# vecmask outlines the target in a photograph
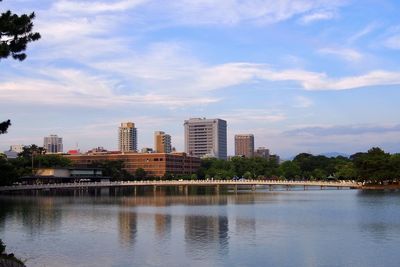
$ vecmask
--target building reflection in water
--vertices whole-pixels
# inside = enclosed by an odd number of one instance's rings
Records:
[[[130,247],[135,243],[137,235],[137,214],[134,212],[125,210],[123,210],[119,212],[118,220],[119,218],[119,233],[120,243],[124,246]]]
[[[60,227],[62,220],[62,212],[57,208],[57,204],[54,197],[19,197],[18,199],[12,198],[7,199],[7,197],[0,201],[1,216],[2,221],[7,217],[13,217],[16,221],[20,221],[29,235],[34,235],[39,234],[43,231],[54,231]]]
[[[185,217],[185,243],[186,253],[195,259],[199,259],[213,255],[216,251],[220,255],[226,255],[228,251],[229,239],[228,229],[229,231],[228,222],[228,218],[225,216],[200,216],[194,215]]]
[[[244,237],[254,237],[256,233],[256,222],[255,217],[256,215],[254,211],[254,204],[256,201],[257,194],[242,194],[235,197],[235,204],[244,204],[247,206],[239,205],[235,205],[235,209],[245,209],[245,211],[239,211],[236,213],[241,214],[245,213],[245,216],[236,216],[235,221],[235,231]]]
[[[210,255],[221,256],[228,254],[229,242],[229,226],[228,217],[226,213],[226,207],[228,200],[226,196],[208,196],[207,198],[201,197],[191,199],[192,203],[198,203],[203,202],[202,205],[206,204],[207,206],[211,204],[219,206],[214,206],[215,210],[204,210],[206,214],[200,215],[189,215],[185,216],[185,248],[187,254],[196,259],[202,259],[212,256]],[[210,214],[211,211],[214,214]]]
[[[166,239],[170,235],[171,229],[171,215],[167,214],[155,214],[154,218],[155,222],[155,232],[157,236],[157,238],[162,239]]]

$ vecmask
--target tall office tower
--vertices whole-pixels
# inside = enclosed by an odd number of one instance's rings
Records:
[[[170,153],[172,152],[171,143],[171,137],[169,134],[165,134],[165,132],[161,131],[156,131],[154,134],[154,146],[155,152],[160,153]]]
[[[227,159],[227,124],[225,120],[219,119],[192,118],[188,120],[185,120],[184,124],[185,134],[185,152],[191,155],[198,157],[215,157],[221,159]]]
[[[131,122],[127,122],[125,123],[121,123],[121,125],[119,128],[119,150],[122,152],[136,152],[137,150],[137,129],[135,128],[135,124]]]
[[[255,157],[254,156],[254,135],[252,134],[237,134],[239,135],[235,135],[235,155],[238,156],[243,156],[247,158]]]
[[[44,143],[43,147],[46,149],[46,153],[58,153],[63,152],[63,147],[62,138],[57,136],[58,135],[51,135],[47,137],[44,137]]]
[[[260,157],[268,159],[270,158],[270,154],[269,149],[268,149],[264,147],[260,147],[256,149],[255,153],[255,157]]]

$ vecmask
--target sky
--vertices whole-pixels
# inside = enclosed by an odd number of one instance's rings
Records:
[[[400,0],[203,0],[99,0],[95,1],[61,0],[5,0],[0,3],[0,13],[10,9],[17,14],[35,12],[34,29],[43,36],[40,40],[28,45],[26,61],[20,62],[9,58],[0,60],[0,122],[11,118],[12,124],[7,134],[0,136],[0,150],[6,150],[13,144],[43,144],[43,137],[54,133],[63,138],[64,150],[79,148],[83,151],[100,146],[110,150],[117,150],[117,133],[120,122],[133,121],[138,129],[138,147],[153,147],[153,132],[161,130],[172,135],[172,144],[179,152],[184,150],[184,120],[195,117],[218,118],[225,119],[228,124],[228,154],[234,154],[234,134],[254,133],[256,147],[266,147],[285,159],[302,152],[317,154],[331,152],[351,154],[378,146],[391,153],[400,152],[400,16]]]

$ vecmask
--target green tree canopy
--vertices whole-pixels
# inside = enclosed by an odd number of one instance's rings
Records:
[[[25,146],[24,145],[23,150],[18,156],[26,159],[30,159],[32,156],[32,155],[36,156],[39,155],[43,155],[47,152],[46,151],[44,147],[40,147],[34,144],[33,144],[29,146]]]
[[[11,121],[9,120],[5,121],[0,123],[0,134],[3,134],[7,133],[7,130],[10,125],[11,127]]]
[[[102,168],[102,172],[103,176],[111,177],[112,180],[130,180],[133,176],[130,174],[124,169],[125,165],[123,161],[121,160],[104,160],[106,161],[101,161],[93,162],[91,167],[95,167]]]
[[[292,179],[299,178],[301,175],[301,170],[299,166],[296,162],[292,161],[285,161],[280,165],[279,169],[282,176],[287,179]]]
[[[11,55],[15,59],[22,61],[26,58],[26,54],[24,52],[26,49],[29,42],[35,41],[41,38],[40,34],[36,32],[32,32],[33,28],[33,20],[35,16],[34,12],[28,15],[24,14],[20,15],[13,14],[10,10],[0,14],[0,59],[9,57]],[[8,128],[11,124],[10,120],[0,122],[0,134],[6,134]]]
[[[0,186],[9,185],[10,185],[17,180],[18,176],[18,174],[17,170],[14,165],[9,162],[8,160],[1,156],[0,157]]]
[[[393,178],[393,174],[392,169],[390,165],[390,159],[391,157],[389,153],[386,153],[381,149],[377,147],[373,147],[366,153],[358,153],[352,156],[353,161],[358,179],[361,180],[371,179],[369,180],[379,181]]]
[[[145,178],[147,174],[145,170],[142,168],[137,168],[135,171],[135,178],[139,180],[144,180],[144,178]]]
[[[26,54],[24,52],[26,49],[29,42],[35,41],[41,38],[40,34],[36,32],[33,32],[33,21],[35,17],[35,13],[18,15],[13,13],[9,10],[0,14],[0,58],[6,58],[10,56],[15,59],[22,61],[26,58]]]

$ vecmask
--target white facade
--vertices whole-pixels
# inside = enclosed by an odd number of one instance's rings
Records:
[[[44,143],[43,147],[46,149],[46,153],[62,153],[63,151],[63,147],[62,138],[57,136],[58,135],[51,135],[47,137],[44,137]]]
[[[122,152],[137,152],[137,129],[135,128],[135,124],[131,122],[127,122],[125,123],[121,123],[121,125],[119,128],[119,150]]]
[[[184,124],[185,132],[185,152],[191,155],[199,157],[215,157],[221,159],[227,159],[227,124],[225,120],[219,119],[193,118],[185,120]]]
[[[24,145],[20,144],[16,145],[12,145],[11,144],[10,149],[9,151],[13,151],[19,153],[23,152]]]

